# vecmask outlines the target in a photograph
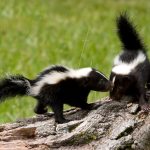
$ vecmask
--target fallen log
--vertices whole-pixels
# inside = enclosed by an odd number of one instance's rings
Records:
[[[53,113],[49,113],[44,115],[38,115],[31,118],[19,120],[13,123],[0,124],[0,150],[6,150],[4,149],[15,150],[26,150],[31,149],[36,150],[59,149],[64,150],[68,149],[85,150],[123,150],[150,150],[150,115],[139,110],[138,104],[133,104],[131,103],[127,104],[122,102],[110,101],[108,97],[102,100],[95,103],[97,107],[96,109],[89,111],[85,111],[77,108],[75,109],[68,110],[64,112],[65,118],[72,120],[74,120],[67,123],[61,124],[56,124],[54,120]]]

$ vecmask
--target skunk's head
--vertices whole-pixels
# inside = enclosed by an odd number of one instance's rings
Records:
[[[110,91],[110,98],[114,100],[121,100],[122,97],[126,95],[127,92],[131,90],[131,89],[135,83],[135,79],[134,76],[130,75],[114,75],[112,72],[110,79],[110,80],[112,83],[112,89]]]
[[[91,71],[85,79],[84,86],[91,90],[105,92],[110,90],[111,88],[111,83],[103,74],[98,71],[94,69],[91,70]]]

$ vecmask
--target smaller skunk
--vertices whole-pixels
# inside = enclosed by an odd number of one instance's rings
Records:
[[[111,86],[110,82],[103,74],[92,68],[84,68],[76,70],[71,69],[61,66],[53,66],[46,69],[39,74],[36,79],[32,80],[26,78],[20,75],[7,77],[1,80],[0,83],[0,102],[4,101],[5,99],[9,97],[13,97],[19,95],[21,96],[26,95],[31,96],[37,99],[37,104],[34,110],[34,112],[38,114],[42,114],[47,112],[47,106],[50,106],[54,112],[55,120],[56,122],[60,123],[69,122],[63,116],[63,104],[68,104],[72,106],[79,107],[82,109],[91,109],[93,105],[91,104],[87,104],[87,99],[88,95],[91,90],[98,91],[106,91],[110,90]]]
[[[114,65],[112,69],[110,77],[110,81],[112,81],[113,88],[110,92],[110,97],[115,100],[119,100],[124,96],[131,96],[136,101],[140,103],[141,108],[145,110],[146,112],[150,108],[146,101],[145,96],[146,95],[145,86],[147,84],[149,75],[150,75],[150,67],[149,62],[143,42],[141,41],[135,28],[130,21],[126,14],[122,15],[121,14],[117,20],[117,23],[118,35],[122,43],[123,51],[116,57],[114,61]]]

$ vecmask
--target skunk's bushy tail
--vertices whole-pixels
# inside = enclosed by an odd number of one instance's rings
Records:
[[[15,75],[17,76],[11,76],[4,78],[0,80],[0,102],[1,102],[10,97],[14,97],[18,95],[20,96],[27,95],[28,95],[28,92],[30,88],[30,80],[20,75]]]
[[[130,20],[126,13],[122,14],[117,18],[117,25],[118,35],[122,43],[122,45],[125,51],[126,50],[143,50],[144,52],[145,48],[144,45],[137,32],[135,27]]]

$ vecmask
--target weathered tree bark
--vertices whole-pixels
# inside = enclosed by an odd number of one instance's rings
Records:
[[[90,111],[85,111],[78,109],[72,109],[64,113],[67,119],[75,120],[68,123],[62,124],[55,124],[53,114],[49,112],[49,115],[41,115],[31,118],[22,120],[12,123],[4,124],[0,125],[0,150],[6,150],[4,149],[15,150],[26,150],[31,149],[36,150],[59,149],[64,150],[62,149],[96,150],[94,149],[101,150],[150,150],[150,115],[138,110],[138,104],[127,104],[120,102],[113,101],[109,101],[107,97],[105,100],[96,102],[97,107],[98,108]]]

